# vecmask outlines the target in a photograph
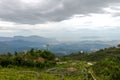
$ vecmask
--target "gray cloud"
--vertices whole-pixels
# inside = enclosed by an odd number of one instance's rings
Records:
[[[45,0],[38,0],[37,4],[29,3],[25,3],[20,0],[1,0],[0,3],[0,19],[4,21],[9,21],[17,23],[26,24],[37,24],[46,22],[55,21],[61,21],[67,19],[68,19],[72,16],[76,14],[81,14],[85,15],[91,13],[99,13],[103,12],[104,13],[101,9],[115,3],[119,3],[120,1],[120,0],[47,0],[45,3]]]
[[[9,30],[7,28],[0,26],[0,30]]]

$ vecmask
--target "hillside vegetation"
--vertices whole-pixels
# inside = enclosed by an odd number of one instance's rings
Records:
[[[66,56],[61,59],[66,60],[70,60],[68,59],[74,60],[78,60],[82,61],[91,62],[92,64],[92,65],[89,69],[90,73],[95,76],[96,80],[120,80],[120,75],[119,77],[120,73],[120,45],[116,46],[118,47],[113,47],[102,49],[98,51],[91,53],[81,53],[79,52],[75,54],[76,53],[72,53],[71,55]]]
[[[98,80],[120,80],[120,57],[112,56],[108,56],[110,57],[107,57],[101,61],[97,63],[93,66],[92,65],[92,69],[96,76],[98,76]]]
[[[55,65],[55,60],[54,62],[55,57],[56,56],[52,53],[48,51],[44,50],[36,50],[32,49],[29,51],[19,53],[15,52],[14,54],[9,53],[5,54],[1,54],[0,57],[0,65],[4,67],[17,66],[21,66],[24,67],[22,66],[29,67],[37,67],[41,68],[48,67]]]
[[[117,47],[113,47],[102,49],[98,51],[90,53],[81,52],[75,53],[62,57],[58,57],[56,56],[52,53],[48,51],[44,50],[36,50],[32,49],[28,51],[19,53],[15,52],[14,54],[9,53],[0,55],[0,79],[3,80],[54,80],[52,79],[57,80],[120,80],[120,46],[118,45]]]
[[[101,49],[98,51],[89,53],[83,52],[84,53],[79,52],[77,53],[73,53],[69,55],[63,57],[62,59],[68,60],[66,59],[78,60],[89,61],[93,61],[91,62],[96,61],[94,62],[102,60],[108,56],[116,56],[120,57],[120,47],[111,47],[109,48]]]

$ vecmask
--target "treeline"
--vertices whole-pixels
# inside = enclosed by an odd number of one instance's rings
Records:
[[[0,57],[0,65],[4,67],[20,66],[24,67],[22,66],[31,67],[37,67],[41,68],[48,67],[52,66],[56,64],[54,58],[55,60],[55,55],[52,53],[48,51],[44,50],[37,50],[31,49],[31,50],[23,52],[19,52],[21,53],[16,52],[13,54],[9,53],[5,54],[1,54]]]

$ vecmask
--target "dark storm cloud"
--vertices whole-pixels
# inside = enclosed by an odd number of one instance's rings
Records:
[[[85,15],[91,13],[105,13],[102,10],[103,8],[115,3],[119,3],[120,1],[120,0],[46,0],[46,3],[45,0],[36,0],[38,1],[37,4],[33,5],[32,3],[26,4],[20,0],[0,0],[0,19],[4,21],[9,21],[17,23],[26,24],[37,24],[46,22],[55,21],[61,21],[67,19],[68,19],[72,16],[76,14],[80,14]],[[41,1],[44,1],[44,4],[41,4]]]

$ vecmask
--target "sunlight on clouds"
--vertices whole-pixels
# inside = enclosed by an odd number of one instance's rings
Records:
[[[91,26],[94,26],[90,28],[102,28],[100,27],[105,28],[107,25],[108,27],[107,28],[109,28],[110,25],[111,27],[112,24],[110,23],[114,23],[114,18],[109,14],[91,14],[91,18],[90,18],[92,22]]]
[[[16,24],[12,22],[2,21],[0,21],[0,26],[3,27],[8,27],[9,26],[10,27]]]
[[[119,13],[120,11],[120,6],[111,6],[113,7],[104,8],[103,10],[107,11],[106,12],[114,14],[115,13]]]
[[[70,27],[67,28],[71,27],[71,28],[76,30],[77,29],[97,29],[110,28],[109,26],[110,26],[114,27],[115,25],[113,24],[115,24],[117,20],[115,20],[114,16],[113,18],[111,14],[90,14],[89,16],[81,17],[77,17],[75,16],[69,20],[66,20],[61,23],[65,25]],[[117,27],[117,24],[116,25]]]

